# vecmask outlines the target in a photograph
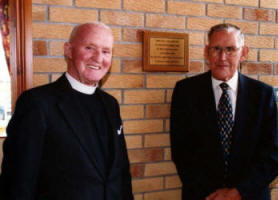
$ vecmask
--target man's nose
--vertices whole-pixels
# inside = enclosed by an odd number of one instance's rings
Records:
[[[219,54],[219,58],[222,60],[226,60],[227,56],[226,51],[223,49],[222,49]]]
[[[92,57],[95,62],[100,63],[102,62],[102,55],[101,51],[97,50],[93,53]]]

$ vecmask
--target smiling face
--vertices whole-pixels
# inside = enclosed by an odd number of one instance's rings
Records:
[[[84,84],[89,85],[96,85],[103,77],[108,71],[111,65],[112,56],[113,38],[112,34],[110,30],[100,25],[96,24],[84,24],[77,28],[75,33],[69,42],[65,43],[64,48],[64,53],[67,59],[68,67],[68,73],[74,78]]]
[[[239,31],[232,31],[220,30],[222,31],[217,31],[212,34],[210,38],[209,46],[206,46],[205,51],[205,56],[209,63],[209,67],[214,78],[220,80],[225,81],[229,80],[233,76],[239,65],[239,64],[245,60],[248,53],[248,48],[245,46],[240,46]],[[236,49],[233,55],[229,55],[223,50],[219,51],[218,53],[212,52],[215,48],[227,49],[231,48]]]

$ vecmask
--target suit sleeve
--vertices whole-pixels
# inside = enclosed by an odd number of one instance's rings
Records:
[[[202,199],[208,192],[208,185],[204,184],[202,180],[207,179],[208,174],[204,174],[204,171],[202,170],[202,166],[196,166],[196,163],[198,163],[198,157],[194,156],[194,152],[197,146],[194,143],[195,139],[192,137],[195,137],[194,128],[190,121],[191,116],[192,106],[187,100],[186,95],[190,93],[190,91],[187,87],[187,85],[180,82],[178,82],[175,87],[173,92],[172,99],[171,107],[170,126],[170,133],[171,151],[172,159],[176,166],[177,171],[183,185],[183,190],[188,194],[192,194],[196,198]],[[191,198],[187,196],[186,198]]]
[[[126,143],[123,131],[123,127],[122,129],[122,133],[120,136],[120,142],[121,148],[122,148],[124,153],[123,157],[124,161],[123,164],[124,166],[122,170],[123,170],[123,176],[122,187],[121,187],[123,191],[122,192],[123,196],[124,194],[123,200],[132,200],[134,199],[132,191],[131,177],[130,170],[130,165],[128,156]],[[117,112],[118,112],[120,116],[120,113],[119,105],[116,101]],[[121,123],[122,125],[122,121],[121,119]]]
[[[39,172],[42,153],[44,134],[46,130],[46,125],[45,114],[42,109],[38,100],[33,97],[30,92],[24,92],[17,101],[15,111],[7,127],[7,137],[4,142],[3,147],[3,152],[4,154],[2,166],[1,183],[0,194],[1,200],[19,199],[24,200],[33,200],[35,197],[36,186]]]
[[[269,185],[272,180],[278,175],[278,142],[277,119],[277,107],[276,105],[273,90],[272,92],[268,92],[266,100],[263,104],[262,116],[261,121],[262,119],[262,127],[261,129],[258,147],[255,153],[257,155],[253,160],[252,167],[246,177],[245,176],[237,186],[237,188],[243,197],[243,198],[247,198],[256,191],[259,191]]]

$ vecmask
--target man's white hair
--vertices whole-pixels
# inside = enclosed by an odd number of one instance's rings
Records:
[[[222,23],[224,24],[219,24],[212,27],[211,28],[208,33],[208,37],[209,43],[211,38],[211,37],[213,33],[219,31],[223,31],[223,30],[229,33],[232,32],[237,32],[238,34],[238,39],[240,47],[244,46],[244,36],[240,29],[240,28],[235,25],[227,23]]]
[[[76,34],[78,30],[81,26],[88,25],[96,26],[101,27],[105,29],[106,29],[112,33],[112,31],[110,27],[105,24],[101,22],[96,21],[94,22],[80,24],[75,26],[72,31],[69,38],[69,42],[73,42],[72,41]]]

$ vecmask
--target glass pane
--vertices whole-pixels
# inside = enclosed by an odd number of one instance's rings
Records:
[[[6,136],[6,127],[11,117],[11,82],[10,75],[8,71],[8,66],[7,66],[5,54],[3,46],[2,37],[0,33],[0,137]]]

